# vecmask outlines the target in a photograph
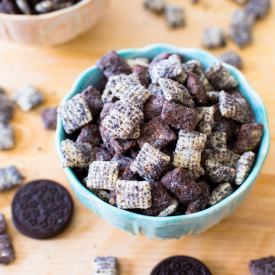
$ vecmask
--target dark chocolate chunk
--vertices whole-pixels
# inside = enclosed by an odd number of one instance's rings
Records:
[[[94,146],[96,146],[100,144],[101,142],[101,137],[100,132],[97,125],[92,124],[88,124],[81,129],[80,133],[77,138],[77,142],[82,143],[88,143]]]
[[[275,258],[274,256],[271,256],[267,257],[254,260],[251,260],[249,264],[249,268],[251,273],[251,275],[271,275],[275,274]]]
[[[90,85],[82,92],[83,96],[87,103],[91,111],[94,118],[98,117],[103,107],[103,103],[101,99],[101,93],[95,88],[91,85]]]
[[[41,115],[44,126],[47,129],[55,130],[56,129],[57,119],[57,108],[55,107],[50,107],[52,108],[47,108],[42,111]]]

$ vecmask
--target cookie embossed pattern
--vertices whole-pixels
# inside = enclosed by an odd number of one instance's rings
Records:
[[[200,233],[212,227],[237,209],[248,193],[260,172],[261,168],[268,153],[270,140],[267,113],[265,107],[257,93],[251,89],[244,76],[235,68],[229,65],[223,64],[233,78],[232,83],[236,81],[238,85],[239,90],[250,106],[254,114],[256,123],[263,125],[263,135],[255,159],[254,164],[249,174],[243,183],[233,192],[228,192],[228,195],[220,202],[220,191],[216,204],[206,209],[192,214],[193,204],[185,215],[178,215],[166,217],[160,216],[156,217],[148,216],[117,208],[101,199],[90,191],[85,185],[85,178],[81,178],[81,171],[67,167],[65,171],[72,188],[84,205],[111,224],[133,234],[143,234],[150,238],[157,238],[164,239],[179,238],[184,235]],[[162,53],[171,53],[179,54],[185,61],[192,60],[196,60],[200,62],[204,70],[208,69],[218,62],[216,58],[204,51],[196,49],[188,49],[176,47],[171,45],[158,44],[139,49],[129,49],[118,51],[119,55],[126,59],[139,58],[146,58],[151,59]],[[102,74],[97,67],[91,67],[84,72],[76,81],[68,95],[64,98],[63,103],[82,91],[91,84],[97,87],[102,78]],[[215,167],[213,163],[218,158],[224,164],[219,169],[225,167],[233,170],[229,167],[232,163],[226,158],[230,155],[228,151],[219,149],[211,157],[211,163],[208,163],[211,172]],[[60,156],[62,158],[61,144],[68,136],[63,128],[60,116],[59,115],[58,120],[56,140],[57,149]],[[198,116],[208,118],[212,110],[202,107]],[[242,98],[236,97],[234,99],[239,105],[244,104]],[[127,142],[120,144],[117,142],[116,146],[124,149]],[[131,171],[126,170],[126,181],[128,177],[132,178]],[[113,190],[109,190],[112,200],[116,200]],[[200,169],[194,173],[194,177],[198,175],[202,172],[200,167],[195,166]],[[202,100],[193,96],[198,104]],[[204,125],[200,125],[200,128],[208,131]],[[106,143],[111,138],[105,135]],[[193,87],[193,83],[189,83],[189,90]],[[241,163],[238,165],[246,167],[246,163]],[[129,136],[136,134],[129,131]],[[216,67],[214,70],[219,70],[222,68]],[[201,181],[201,186],[206,185]],[[172,205],[170,198],[168,202]],[[138,156],[131,156],[135,159]],[[213,77],[217,75],[212,74]],[[148,206],[150,202],[148,199]]]

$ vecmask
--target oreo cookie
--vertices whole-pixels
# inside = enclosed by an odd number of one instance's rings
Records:
[[[12,218],[15,226],[22,234],[35,239],[45,239],[53,237],[60,233],[69,225],[73,212],[73,201],[68,191],[62,186],[51,180],[42,179],[40,180],[32,181],[18,190],[12,202]]]
[[[200,261],[195,258],[187,256],[174,256],[167,258],[162,261],[151,271],[150,275],[175,275],[179,274],[184,275],[210,275],[212,274],[208,268]]]

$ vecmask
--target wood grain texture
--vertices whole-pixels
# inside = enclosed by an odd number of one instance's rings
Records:
[[[268,17],[256,25],[254,33],[255,44],[243,50],[239,50],[245,62],[245,73],[253,88],[260,94],[268,109],[272,136],[270,153],[262,172],[253,190],[240,208],[232,215],[210,230],[200,235],[187,237],[177,240],[163,241],[131,236],[112,227],[83,207],[74,195],[76,210],[72,224],[63,234],[53,240],[41,241],[29,239],[17,233],[11,222],[10,204],[15,191],[0,194],[0,212],[4,212],[8,219],[9,230],[15,247],[17,260],[9,266],[0,266],[0,274],[23,275],[76,275],[91,274],[91,258],[97,255],[113,255],[120,259],[122,275],[147,275],[156,263],[165,257],[177,254],[184,254],[198,257],[208,265],[214,274],[231,275],[239,275],[248,274],[247,262],[251,259],[275,253],[275,182],[275,108],[274,75],[275,70],[274,27],[275,14],[274,9]],[[4,43],[0,43],[0,83],[13,94],[13,90],[26,83],[37,85],[45,93],[47,100],[43,106],[26,114],[17,110],[13,123],[16,130],[17,145],[15,150],[0,153],[0,165],[16,164],[26,176],[26,181],[41,178],[49,178],[59,181],[69,188],[68,184],[54,148],[54,133],[44,130],[39,116],[43,107],[57,105],[72,84],[77,75],[85,68],[95,63],[98,58],[110,49],[144,46],[151,43],[164,42],[186,47],[199,47],[203,27],[214,25],[227,26],[232,12],[238,6],[226,0],[202,0],[202,5],[192,6],[186,1],[187,28],[171,31],[166,26],[163,19],[144,11],[140,0],[113,0],[104,17],[93,30],[67,45],[51,49],[22,47]],[[227,49],[237,49],[230,42]],[[182,5],[183,1],[173,1]],[[213,52],[218,55],[222,50]]]

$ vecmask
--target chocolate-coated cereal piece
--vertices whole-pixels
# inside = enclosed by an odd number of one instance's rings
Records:
[[[93,189],[99,189],[114,190],[116,187],[116,182],[118,178],[119,172],[119,166],[117,162],[107,161],[93,161],[90,165],[88,175],[86,181],[87,187]]]
[[[223,32],[221,28],[217,27],[210,27],[206,29],[205,29],[203,33],[202,43],[204,47],[211,48],[209,49],[215,48],[222,47],[226,46],[226,40]]]
[[[249,14],[253,14],[257,20],[258,19],[263,18],[269,12],[271,8],[271,0],[250,0],[246,6],[245,7],[245,12]]]
[[[23,14],[31,15],[30,14],[32,13],[31,8],[29,4],[26,0],[15,0],[17,6]]]
[[[6,232],[0,234],[0,264],[8,264],[14,260],[15,258],[13,247],[10,239]]]
[[[92,147],[91,144],[87,143],[74,142],[74,141],[68,139],[61,141],[61,145],[63,164],[63,168],[68,167],[87,168],[89,165],[90,161],[94,160],[94,152]]]
[[[273,256],[268,256],[270,257],[258,258],[260,259],[251,260],[249,263],[249,269],[251,273],[251,275],[271,275],[275,274],[275,257]]]
[[[197,115],[198,115],[195,109],[183,106],[183,105],[172,102],[164,101],[162,110],[161,117],[165,123],[177,129],[182,129],[191,131],[195,129],[197,122]]]
[[[0,3],[0,13],[15,14],[19,14],[20,12],[14,0],[2,0]]]
[[[7,166],[9,167],[0,168],[0,191],[3,191],[8,190],[21,184],[22,184],[24,178],[23,177],[19,170],[14,166]]]
[[[147,58],[143,58],[142,57],[138,58],[128,59],[126,60],[128,64],[129,64],[131,68],[133,68],[137,65],[139,65],[143,66],[148,67],[149,63],[149,59]]]
[[[185,16],[183,8],[180,8],[182,7],[175,5],[171,5],[169,4],[165,6],[165,18],[167,23],[169,27],[174,28],[176,28],[181,27],[185,25]]]
[[[150,184],[151,188],[152,204],[150,208],[144,210],[143,212],[145,215],[154,216],[159,216],[163,217],[165,216],[169,216],[174,213],[177,208],[178,204],[177,200],[170,195],[160,182],[153,182],[151,183]]]
[[[106,148],[102,146],[98,147],[96,147],[94,148],[95,154],[95,160],[98,161],[108,161],[112,159],[112,154],[110,154],[110,153],[107,148]]]
[[[162,91],[164,98],[168,101],[172,101],[177,102],[189,107],[194,107],[194,102],[188,90],[181,84],[176,81],[169,79],[161,78],[157,81]]]
[[[154,96],[163,97],[163,94],[161,90],[159,85],[156,83],[152,84],[154,83],[150,83],[148,87],[148,89],[151,94],[152,95]]]
[[[6,232],[6,227],[7,227],[4,215],[1,213],[0,214],[0,234],[2,234]]]
[[[106,116],[109,112],[112,107],[113,105],[114,107],[114,103],[110,102],[106,103],[103,105],[103,106],[102,110],[100,114],[100,121],[106,117]]]
[[[156,117],[144,125],[141,130],[141,134],[137,142],[141,149],[144,143],[148,143],[152,145],[153,147],[157,148],[161,148],[167,145],[176,140],[176,135],[167,124],[164,123],[160,117]]]
[[[229,72],[225,66],[221,63],[216,63],[206,71],[206,76],[213,87],[217,89],[218,90],[229,90],[234,88],[238,86],[238,84],[236,80],[234,78]]]
[[[149,68],[149,72],[151,79],[152,83],[157,83],[160,78],[166,78],[173,79],[182,74],[183,70],[180,57],[178,55],[174,54],[172,55],[171,55],[166,59],[153,63],[150,64]]]
[[[0,93],[0,123],[9,123],[13,116],[14,110],[14,105],[11,99],[3,92],[4,93]]]
[[[96,146],[100,144],[101,143],[101,139],[100,132],[97,125],[93,124],[88,124],[81,129],[80,133],[77,138],[77,142],[82,143],[88,143],[92,145],[92,146]]]
[[[158,263],[151,272],[150,275],[170,275],[175,274],[183,275],[187,274],[194,275],[211,275],[210,271],[204,263],[195,258],[187,256],[173,256],[165,259]]]
[[[226,148],[227,146],[227,136],[225,132],[212,132],[210,136],[208,138],[207,147],[212,149],[219,148]]]
[[[236,175],[235,182],[237,185],[241,185],[247,177],[253,165],[255,157],[255,153],[250,151],[251,152],[246,152],[243,154],[242,154],[237,163],[236,168]]]
[[[192,148],[202,150],[206,147],[205,146],[207,140],[207,136],[205,134],[194,131],[189,132],[191,131],[180,130],[179,132],[179,136],[176,149],[180,150],[183,148],[187,148],[185,149]]]
[[[148,67],[146,66],[139,65],[135,65],[133,68],[133,74],[135,74],[139,80],[141,84],[145,87],[149,87],[148,86],[150,82],[149,74],[148,69]]]
[[[134,161],[132,163],[130,167],[130,168],[133,172],[137,173],[146,180],[149,181],[153,181],[158,179],[165,168],[166,168],[170,161],[170,157],[152,146],[151,144],[145,143],[142,147]]]
[[[143,111],[144,113],[144,119],[148,121],[148,120],[152,119],[161,115],[164,99],[162,96],[154,96],[152,95],[144,105]]]
[[[243,124],[240,129],[235,146],[234,150],[238,153],[241,154],[247,151],[255,151],[259,145],[262,137],[263,131],[263,125],[255,123],[251,123],[247,124]]]
[[[93,274],[95,275],[99,274],[106,275],[119,275],[118,265],[117,258],[113,257],[95,257],[93,260]]]
[[[60,105],[58,109],[58,113],[61,118],[64,129],[66,133],[70,134],[82,127],[91,122],[93,118],[92,113],[87,102],[86,101],[82,93],[76,95],[70,99],[64,102]]]
[[[13,148],[14,148],[15,144],[14,135],[14,131],[12,126],[8,124],[1,124],[0,122],[0,151],[3,150],[9,150]]]
[[[202,119],[199,122],[197,126],[198,131],[209,136],[211,133],[214,126],[215,118],[216,106],[212,106],[208,107],[201,107],[196,109],[196,110],[199,114],[199,116],[202,115]]]
[[[241,56],[235,52],[231,50],[232,51],[227,51],[220,55],[219,59],[223,62],[231,65],[241,70],[243,67],[243,62]]]
[[[105,55],[98,61],[97,66],[103,73],[107,78],[113,75],[126,74],[130,74],[132,71],[131,67],[129,66],[127,62],[114,51],[111,51]]]
[[[81,93],[87,104],[88,105],[93,117],[98,117],[103,107],[103,103],[101,99],[101,94],[96,88],[91,85],[90,85]]]
[[[210,179],[212,181],[215,183],[230,182],[234,182],[236,174],[236,170],[234,168],[226,166],[214,160],[210,159],[209,159],[205,161],[205,167],[207,175]]]
[[[168,190],[177,198],[179,202],[185,205],[187,205],[192,201],[196,200],[198,198],[202,191],[199,185],[189,176],[188,171],[182,168],[175,168],[175,169],[167,173],[167,174],[163,176],[161,180],[161,184]]]
[[[226,166],[232,167],[235,168],[238,160],[239,160],[240,157],[241,156],[226,148],[215,148],[212,150],[206,150],[206,154],[207,158],[218,162]]]
[[[150,208],[152,204],[152,200],[150,183],[146,181],[136,181],[118,180],[116,183],[116,203],[118,208],[127,209],[145,209]]]
[[[55,107],[49,107],[51,108],[47,108],[42,111],[41,116],[44,126],[47,129],[54,130],[56,129],[57,119],[57,108]]]
[[[209,205],[212,206],[216,204],[221,201],[227,197],[231,194],[233,193],[233,189],[231,185],[231,184],[226,182],[221,184],[213,190],[210,198]]]
[[[221,92],[215,91],[211,91],[206,93],[208,101],[209,101],[214,104],[218,103],[219,99],[219,93]]]

